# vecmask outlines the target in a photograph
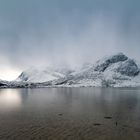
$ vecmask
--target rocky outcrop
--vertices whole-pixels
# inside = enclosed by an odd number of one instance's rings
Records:
[[[118,54],[108,57],[102,59],[97,61],[96,65],[95,63],[95,67],[94,70],[96,71],[103,72],[107,69],[106,68],[113,64],[118,62],[127,60],[129,58],[122,53],[118,53]]]
[[[139,74],[140,70],[134,60],[130,59],[127,60],[121,63],[120,64],[117,69],[117,72],[121,73],[122,75],[131,76],[137,76]]]

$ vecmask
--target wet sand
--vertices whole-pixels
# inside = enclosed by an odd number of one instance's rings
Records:
[[[121,89],[101,88],[51,88],[44,88],[40,89],[6,89],[0,90],[0,140],[139,140],[140,138],[140,89],[129,89],[125,88]]]

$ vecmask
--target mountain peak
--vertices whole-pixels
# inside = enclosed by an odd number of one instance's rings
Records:
[[[121,53],[117,53],[117,54],[102,58],[103,59],[99,60],[96,62],[94,70],[96,71],[103,72],[107,69],[106,68],[114,63],[121,62],[126,60],[129,58],[127,56],[120,52]]]

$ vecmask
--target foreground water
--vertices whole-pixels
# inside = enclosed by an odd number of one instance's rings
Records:
[[[0,92],[0,140],[40,140],[38,139],[47,140],[140,140],[140,89],[132,88],[90,88],[40,88],[38,89],[1,89]]]

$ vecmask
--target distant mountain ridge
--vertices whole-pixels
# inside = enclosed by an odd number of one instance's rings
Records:
[[[40,83],[54,80],[65,77],[66,76],[62,74],[53,70],[49,69],[45,69],[41,70],[33,68],[27,70],[23,72],[22,72],[16,80],[16,81],[25,82],[36,83],[40,82]]]
[[[122,53],[117,53],[117,54],[106,57],[103,58],[99,60],[94,64],[83,65],[82,69],[77,70],[73,71],[75,70],[63,69],[59,68],[59,70],[45,69],[41,70],[35,69],[29,69],[25,71],[23,71],[15,81],[9,82],[1,81],[0,84],[1,87],[53,87],[60,87],[58,86],[65,87],[77,87],[81,86],[88,87],[86,86],[107,87],[135,87],[140,86],[140,69],[134,60],[128,57]]]

